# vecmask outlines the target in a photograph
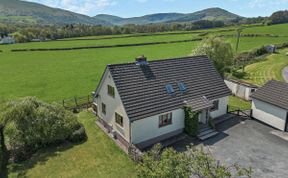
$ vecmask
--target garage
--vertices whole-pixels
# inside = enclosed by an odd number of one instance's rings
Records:
[[[288,116],[288,84],[283,82],[273,80],[269,81],[269,82],[252,94],[251,99],[252,97],[252,117],[277,129],[284,131],[288,131],[288,122],[287,124]]]

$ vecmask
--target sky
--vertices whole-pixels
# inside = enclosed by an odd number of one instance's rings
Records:
[[[94,16],[98,14],[109,14],[118,16],[123,17],[132,17],[139,16],[156,13],[176,12],[185,13],[189,13],[205,9],[205,8],[218,7],[225,9],[229,11],[245,17],[270,16],[274,12],[280,10],[288,9],[288,0],[25,0],[28,1],[35,2],[50,6],[68,10],[79,13],[91,16]]]

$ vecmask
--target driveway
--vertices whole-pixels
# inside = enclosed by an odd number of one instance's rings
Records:
[[[234,117],[234,118],[218,125],[217,128],[220,132],[220,134],[201,143],[197,143],[197,145],[202,145],[210,151],[215,158],[223,163],[232,164],[237,163],[245,167],[251,166],[253,170],[253,177],[276,177],[287,177],[288,159],[288,141],[275,135],[279,132],[274,129],[254,120],[242,120],[238,117]],[[189,143],[189,139],[175,144],[174,147],[180,151],[185,148],[184,145]]]

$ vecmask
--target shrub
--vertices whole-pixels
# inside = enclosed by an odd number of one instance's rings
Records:
[[[142,178],[146,178],[150,177],[155,178],[182,178],[187,177],[204,178],[245,177],[251,177],[252,171],[251,167],[249,168],[244,168],[236,164],[226,166],[215,159],[211,154],[207,153],[203,149],[198,149],[194,147],[187,147],[187,152],[178,152],[172,148],[167,148],[163,150],[160,144],[156,144],[151,150],[145,153],[143,157],[141,162],[137,166],[137,173],[138,177]]]
[[[66,110],[62,107],[56,104],[48,104],[38,100],[33,97],[28,97],[26,98],[8,102],[5,106],[5,109],[3,115],[4,120],[7,122],[5,130],[5,133],[8,138],[8,142],[10,149],[12,157],[15,161],[21,161],[26,159],[34,152],[41,148],[46,147],[53,144],[58,144],[68,140],[79,141],[86,136],[84,127],[77,121],[76,116],[72,113]]]
[[[81,124],[79,124],[78,129],[74,131],[70,137],[69,136],[69,141],[74,142],[80,142],[87,139],[87,137],[84,126]]]
[[[198,119],[199,113],[197,112],[193,112],[191,107],[184,107],[185,117],[185,127],[184,129],[187,134],[191,136],[197,136],[198,132]]]

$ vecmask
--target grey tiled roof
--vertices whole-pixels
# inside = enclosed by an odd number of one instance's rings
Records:
[[[288,83],[281,82],[279,81],[271,80],[262,87],[258,89],[255,93],[253,93],[251,97],[268,103],[279,107],[284,109],[288,110]]]
[[[209,100],[204,96],[203,97],[199,97],[194,99],[184,101],[184,105],[185,104],[192,107],[192,111],[199,111],[204,109],[213,107],[213,102]]]
[[[148,65],[144,66],[140,66],[133,63],[109,65],[108,68],[110,71],[115,83],[129,118],[131,121],[140,119],[159,114],[183,107],[184,105],[184,101],[193,99],[205,96],[210,100],[216,99],[230,95],[230,91],[227,87],[224,81],[216,71],[210,60],[205,56],[196,56],[194,57],[188,57],[150,61]],[[175,91],[174,95],[169,95],[165,88],[167,84],[171,84]],[[186,87],[186,91],[184,92],[179,91],[178,82],[183,82]]]

